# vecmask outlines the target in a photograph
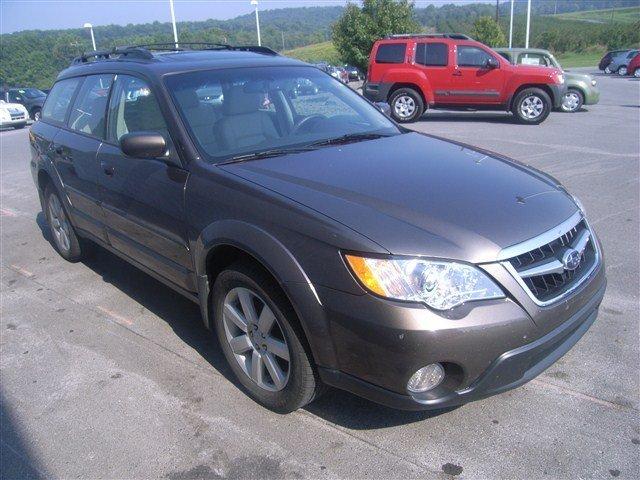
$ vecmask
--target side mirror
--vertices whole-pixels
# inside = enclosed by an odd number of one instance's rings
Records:
[[[486,60],[485,66],[486,68],[491,69],[495,69],[499,67],[499,62],[494,58],[490,58]]]
[[[389,116],[390,116],[391,112],[391,109],[389,104],[385,102],[375,102],[374,104],[377,109],[381,111],[384,115]]]
[[[120,139],[120,147],[123,153],[128,156],[138,158],[152,159],[164,156],[167,150],[167,144],[165,139],[161,134],[156,132],[144,131],[125,134]]]

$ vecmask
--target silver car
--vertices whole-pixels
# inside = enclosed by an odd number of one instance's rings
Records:
[[[637,50],[628,50],[619,54],[614,57],[609,65],[605,68],[604,72],[607,74],[616,73],[621,76],[626,76],[628,71],[627,68],[629,63],[634,56],[640,52]]]

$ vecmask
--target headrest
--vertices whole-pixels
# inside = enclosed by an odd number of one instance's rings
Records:
[[[175,92],[176,97],[180,104],[183,109],[189,109],[198,107],[200,105],[200,101],[195,91],[195,90],[186,89],[184,90],[180,90]]]
[[[226,115],[236,115],[257,112],[261,104],[262,94],[257,92],[246,92],[243,86],[236,86],[224,92],[223,109],[223,113]]]

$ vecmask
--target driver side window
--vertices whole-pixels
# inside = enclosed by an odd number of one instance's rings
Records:
[[[488,60],[495,58],[480,48],[472,46],[458,45],[457,48],[457,65],[460,67],[471,67],[482,68],[486,66]]]

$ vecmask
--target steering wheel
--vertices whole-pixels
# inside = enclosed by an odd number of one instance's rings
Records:
[[[305,127],[308,128],[314,121],[323,120],[327,118],[323,115],[319,114],[315,114],[308,116],[301,120],[294,128],[292,134],[297,134],[303,132]]]

